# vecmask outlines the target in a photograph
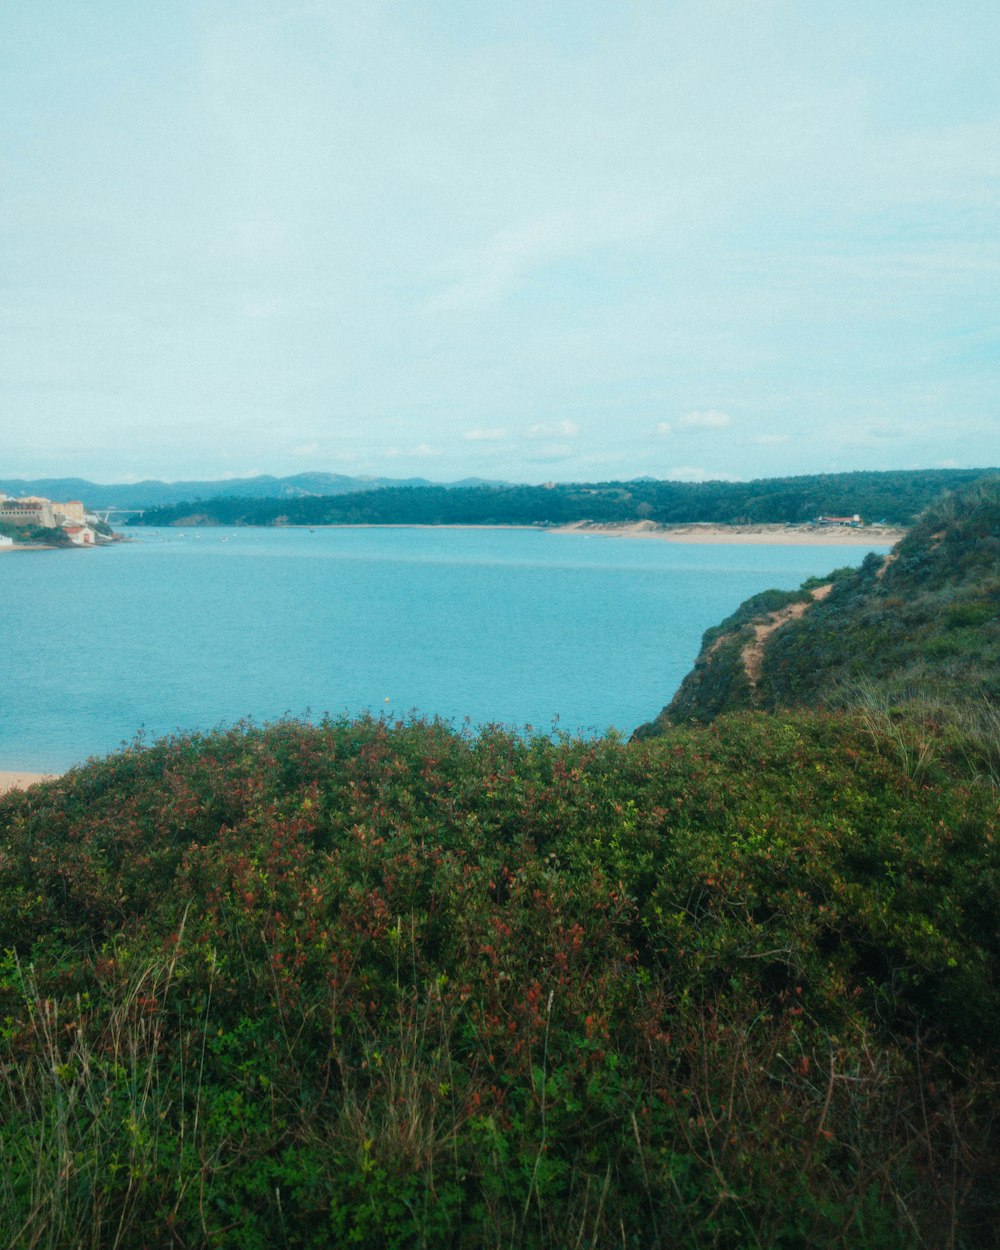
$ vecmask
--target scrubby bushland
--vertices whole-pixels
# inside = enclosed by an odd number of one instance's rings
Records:
[[[0,804],[0,1225],[17,1246],[410,1247],[985,1247],[997,1244],[998,854],[996,793],[935,762],[917,779],[899,763],[899,743],[852,717],[749,715],[643,742],[524,739],[494,728],[471,738],[434,723],[291,722],[133,748]]]
[[[640,735],[658,732],[666,724],[688,720],[709,721],[720,712],[746,707],[772,710],[802,706],[875,706],[944,727],[956,726],[963,738],[977,725],[989,732],[1000,704],[1000,479],[995,478],[943,497],[927,510],[887,559],[871,552],[858,570],[840,570],[830,576],[831,593],[767,636],[755,681],[748,680],[745,651],[756,629],[780,603],[758,595],[704,637],[701,655],[669,706]],[[818,579],[812,579],[798,596],[805,600]]]

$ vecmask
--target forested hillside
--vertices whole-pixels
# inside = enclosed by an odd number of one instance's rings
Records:
[[[103,484],[77,478],[0,479],[0,490],[12,496],[38,495],[53,499],[83,499],[90,508],[130,509],[172,505],[184,500],[228,497],[237,492],[244,498],[262,499],[295,498],[312,495],[330,496],[355,491],[373,491],[386,487],[432,485],[427,479],[360,478],[322,472],[309,472],[282,477],[267,475],[228,479],[175,481],[147,480],[135,482]],[[477,485],[479,480],[471,479],[455,485]]]
[[[997,471],[982,469],[903,472],[864,472],[767,479],[751,482],[690,483],[652,480],[540,486],[410,487],[301,498],[194,500],[168,507],[152,508],[133,523],[154,526],[190,524],[258,525],[383,524],[564,524],[584,520],[610,522],[646,520],[666,525],[688,523],[804,523],[822,515],[860,514],[865,521],[907,525],[936,495]]]
[[[686,720],[708,721],[722,712],[746,708],[775,709],[822,704],[831,707],[863,705],[885,711],[904,705],[927,716],[964,716],[1000,726],[1000,478],[993,478],[943,497],[930,507],[887,558],[871,553],[858,570],[837,570],[827,578],[816,578],[795,593],[771,591],[747,601],[731,617],[706,632],[696,666],[655,723],[640,730],[640,735]]]

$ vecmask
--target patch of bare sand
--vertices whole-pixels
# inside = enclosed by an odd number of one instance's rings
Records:
[[[650,521],[614,523],[595,523],[582,521],[551,528],[550,533],[581,533],[633,538],[647,538],[682,543],[805,545],[854,545],[870,547],[894,544],[906,534],[904,530],[886,526],[872,526],[862,529],[807,525],[798,526],[768,525],[732,526],[694,523],[685,525],[664,526]]]
[[[30,786],[46,781],[55,779],[56,775],[52,774],[4,771],[0,771],[0,794],[6,793],[12,790],[26,789]]]

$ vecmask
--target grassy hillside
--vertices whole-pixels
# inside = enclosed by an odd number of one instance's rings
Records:
[[[997,1245],[998,922],[997,791],[971,778],[960,753],[914,772],[900,765],[898,743],[852,717],[805,714],[783,718],[740,715],[643,743],[524,739],[493,729],[471,738],[436,724],[286,723],[134,748],[0,803],[0,1223],[16,1246],[409,1247],[967,1248]]]
[[[773,591],[745,602],[731,617],[706,633],[696,665],[667,709],[641,735],[684,720],[708,721],[720,713],[734,709],[861,705],[885,714],[905,705],[913,715],[963,721],[966,732],[978,721],[980,733],[995,737],[1000,715],[1000,477],[949,494],[930,506],[887,559],[871,553],[858,570],[841,570],[789,594]]]

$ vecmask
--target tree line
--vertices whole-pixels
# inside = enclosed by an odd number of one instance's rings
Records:
[[[801,524],[823,515],[860,515],[864,521],[907,525],[943,490],[953,490],[999,470],[980,469],[858,472],[763,479],[747,482],[714,481],[693,483],[647,479],[617,482],[459,487],[440,486],[402,487],[296,499],[252,499],[236,497],[201,499],[150,509],[131,524],[154,526],[189,524],[253,525],[406,524],[445,525],[558,525],[581,521],[746,524]]]

